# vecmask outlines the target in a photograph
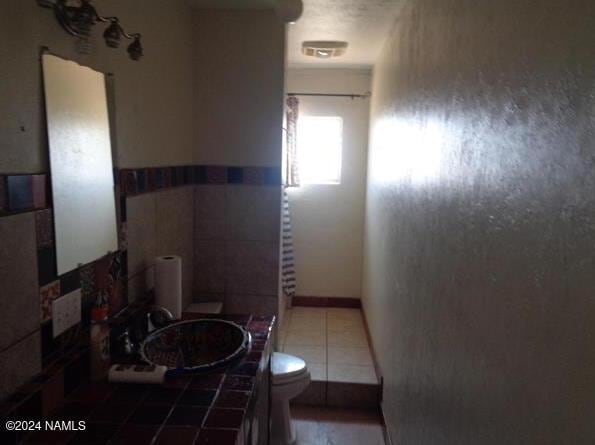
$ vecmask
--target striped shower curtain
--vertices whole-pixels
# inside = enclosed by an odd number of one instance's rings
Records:
[[[299,187],[299,180],[297,160],[297,121],[299,113],[299,100],[294,96],[289,96],[287,99],[286,125],[285,168],[283,196],[282,229],[282,286],[284,294],[289,298],[294,297],[296,292],[296,280],[292,233],[287,187]]]
[[[296,284],[295,267],[293,247],[292,231],[288,196],[287,191],[284,187],[283,194],[282,230],[282,286],[284,294],[290,298],[294,297],[296,292]]]

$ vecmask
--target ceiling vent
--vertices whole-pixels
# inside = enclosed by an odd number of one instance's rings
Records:
[[[325,59],[342,56],[345,52],[348,46],[348,42],[338,41],[304,41],[302,45],[302,53],[305,55]]]

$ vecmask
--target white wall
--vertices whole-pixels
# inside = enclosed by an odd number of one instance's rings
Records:
[[[369,99],[359,99],[300,96],[300,115],[335,115],[343,118],[343,159],[341,185],[306,185],[289,191],[292,216],[297,282],[297,295],[303,296],[360,298],[361,291],[363,228],[364,220],[369,110]],[[287,92],[354,93],[364,93],[370,89],[371,76],[368,70],[317,69],[290,69],[287,74],[286,86]]]

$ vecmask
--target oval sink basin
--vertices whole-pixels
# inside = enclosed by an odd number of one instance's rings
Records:
[[[244,355],[250,347],[251,338],[249,333],[243,328],[232,322],[216,319],[199,319],[179,322],[157,330],[148,335],[141,347],[141,354],[144,360],[155,365],[164,365],[171,369],[190,372],[205,371],[221,366]]]

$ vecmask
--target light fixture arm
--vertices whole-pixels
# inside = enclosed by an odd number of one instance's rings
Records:
[[[118,47],[120,36],[133,41],[128,48],[128,53],[133,60],[138,60],[143,54],[143,50],[140,43],[141,33],[126,33],[117,16],[104,16],[100,15],[92,4],[90,0],[80,0],[77,6],[72,6],[72,1],[66,0],[38,0],[38,4],[43,7],[52,8],[57,20],[66,32],[78,38],[87,38],[92,26],[96,23],[111,23],[104,33],[104,37],[108,46],[114,48]]]

